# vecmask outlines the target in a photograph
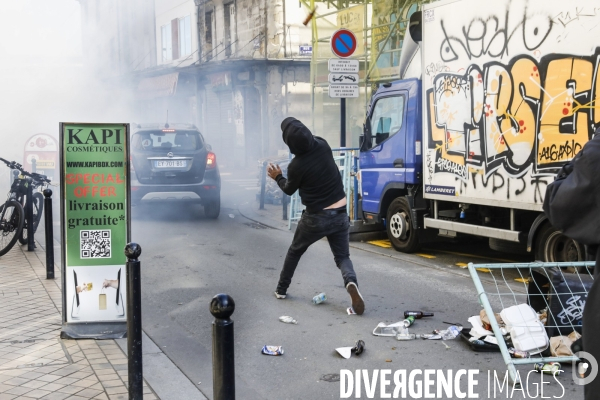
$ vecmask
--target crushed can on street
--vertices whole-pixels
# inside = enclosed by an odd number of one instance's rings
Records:
[[[534,366],[534,370],[537,372],[553,375],[560,375],[561,366],[560,363],[556,362],[550,362],[545,364],[543,363],[535,363]]]
[[[298,324],[297,320],[290,316],[283,316],[279,317],[279,320],[284,323],[291,324]]]
[[[284,350],[282,346],[277,346],[265,345],[262,349],[262,354],[274,356],[280,356],[284,354]]]
[[[513,358],[530,358],[530,356],[529,352],[521,350],[518,350],[514,348],[508,348],[508,352],[511,356]]]
[[[357,341],[354,348],[353,347],[354,354],[358,356],[359,355],[363,353],[365,348],[365,344],[363,340],[357,340]]]

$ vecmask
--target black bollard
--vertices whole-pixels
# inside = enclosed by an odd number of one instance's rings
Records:
[[[210,312],[215,318],[213,325],[213,400],[235,400],[235,383],[234,360],[234,323],[230,318],[235,309],[235,303],[229,295],[225,294],[219,294],[212,298],[210,305]]]
[[[142,251],[141,246],[136,243],[128,243],[125,248],[125,255],[128,259],[126,266],[127,266],[127,337],[128,359],[128,374],[129,400],[143,400],[143,380],[142,357],[142,328],[141,295],[141,280],[140,263],[138,259]]]
[[[260,204],[260,208],[258,209],[263,210],[264,208],[265,196],[266,184],[267,166],[268,162],[264,160],[261,173],[261,183]]]
[[[52,204],[52,189],[46,189],[42,192],[45,198],[44,201],[45,232],[46,254],[46,269],[47,279],[55,279],[54,266],[54,259],[53,236],[53,227]]]
[[[27,230],[28,252],[35,251],[34,234],[34,226],[33,203],[33,183],[30,178],[26,178],[28,182],[26,198],[25,211],[27,222]]]

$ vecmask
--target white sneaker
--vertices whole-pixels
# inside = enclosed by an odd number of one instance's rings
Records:
[[[365,307],[364,300],[361,295],[355,282],[349,282],[346,286],[347,291],[350,295],[352,302],[352,307],[356,314],[361,315],[364,313]]]
[[[286,298],[286,294],[279,294],[276,290],[274,293],[276,298],[279,299],[284,299]]]

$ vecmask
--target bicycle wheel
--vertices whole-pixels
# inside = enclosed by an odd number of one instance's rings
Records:
[[[44,198],[42,194],[38,192],[33,194],[33,220],[34,224],[33,225],[34,233],[36,232],[40,221],[42,216],[44,203]],[[21,234],[19,237],[19,242],[22,244],[27,244],[28,240],[27,237],[27,218],[25,215],[25,220]]]
[[[11,200],[0,206],[0,256],[6,254],[14,245],[20,236],[24,223],[24,210],[19,202]]]

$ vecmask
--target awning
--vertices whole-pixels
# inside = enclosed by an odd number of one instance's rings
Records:
[[[176,92],[179,76],[179,72],[169,74],[147,78],[144,78],[139,82],[138,89],[139,96],[143,99],[151,99],[161,97],[166,97],[173,96]]]

